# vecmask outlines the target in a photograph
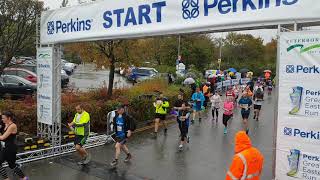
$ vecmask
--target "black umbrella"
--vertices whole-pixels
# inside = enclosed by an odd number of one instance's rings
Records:
[[[246,73],[250,71],[249,70],[245,68],[242,69],[238,72],[242,73]]]

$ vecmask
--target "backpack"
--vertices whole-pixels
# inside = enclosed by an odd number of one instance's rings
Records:
[[[256,90],[255,95],[257,98],[263,98],[263,92],[260,87]]]

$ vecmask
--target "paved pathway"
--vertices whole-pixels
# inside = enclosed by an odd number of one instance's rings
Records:
[[[229,134],[223,135],[223,126],[220,119],[218,125],[214,124],[210,121],[211,116],[210,112],[200,125],[197,121],[190,129],[191,141],[188,148],[183,152],[179,152],[177,148],[179,140],[178,137],[178,129],[176,124],[170,126],[167,137],[161,133],[157,140],[152,139],[149,132],[144,132],[136,135],[129,141],[129,147],[134,157],[132,163],[128,164],[124,164],[121,159],[119,167],[115,170],[110,168],[109,164],[113,158],[114,152],[113,145],[107,145],[89,150],[93,157],[93,162],[86,167],[77,166],[74,160],[78,157],[74,154],[49,160],[45,160],[24,165],[25,169],[31,180],[100,180],[104,179],[109,180],[138,180],[143,179],[166,180],[223,180],[231,161],[233,155],[234,143],[233,139],[236,132],[241,129],[240,110],[235,112],[234,118],[230,123]],[[263,105],[261,122],[255,122],[250,116],[250,136],[254,145],[261,150],[265,157],[264,171],[261,180],[271,180],[272,175],[272,161],[274,117],[274,110],[275,102],[274,97],[267,97]],[[125,159],[125,154],[121,158]]]

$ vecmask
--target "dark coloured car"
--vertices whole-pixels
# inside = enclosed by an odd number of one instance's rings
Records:
[[[26,96],[27,95],[33,95],[36,91],[37,89],[36,84],[17,76],[9,75],[4,75],[0,77],[0,97],[2,98],[7,97],[18,98],[22,98]]]

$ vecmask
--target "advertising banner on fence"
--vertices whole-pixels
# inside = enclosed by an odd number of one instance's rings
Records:
[[[320,73],[320,32],[291,32],[289,33],[281,33],[279,44],[280,49],[279,58],[280,63],[279,68],[279,90],[277,136],[276,159],[276,180],[294,180],[298,179],[309,180],[315,180],[320,179],[320,115],[320,85],[319,81]]]
[[[84,4],[77,6],[46,11],[41,14],[41,43],[43,44],[106,39],[111,39],[128,38],[172,34],[219,30],[271,25],[285,24],[302,21],[312,21],[319,20],[320,5],[320,1],[316,0],[151,0],[110,0],[106,1],[97,1],[93,3]]]
[[[53,48],[38,48],[37,51],[37,114],[38,122],[39,122],[51,125],[53,121],[53,67]]]

